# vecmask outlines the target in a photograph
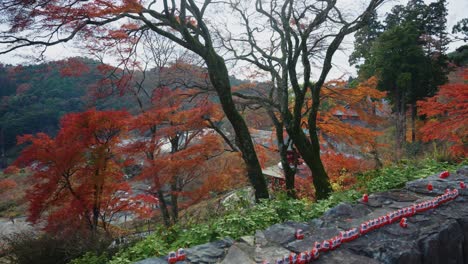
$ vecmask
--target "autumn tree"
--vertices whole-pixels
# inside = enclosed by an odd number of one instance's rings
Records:
[[[216,14],[213,1],[205,1],[201,3],[190,0],[185,0],[178,2],[164,0],[160,5],[153,2],[142,2],[134,0],[117,1],[111,0],[73,1],[69,0],[24,2],[20,0],[8,0],[0,2],[0,14],[5,17],[7,28],[0,33],[1,54],[30,46],[43,48],[76,39],[86,42],[103,41],[104,45],[116,45],[119,39],[127,38],[131,34],[151,31],[167,38],[181,46],[193,52],[202,58],[207,68],[209,78],[216,92],[223,110],[234,130],[237,142],[247,169],[247,175],[255,191],[256,200],[269,197],[266,184],[246,123],[237,110],[232,99],[230,79],[225,61],[217,49],[209,22]]]
[[[377,137],[382,134],[378,125],[385,121],[383,116],[384,110],[384,105],[382,100],[386,97],[386,93],[377,89],[378,81],[376,77],[371,78],[352,87],[347,82],[338,80],[330,81],[325,84],[322,91],[321,99],[323,103],[320,108],[318,125],[319,129],[319,137],[321,142],[327,151],[341,153],[346,153],[373,159],[378,167],[382,165],[376,149],[381,145],[377,141]],[[302,121],[306,124],[307,120]]]
[[[244,28],[241,32],[236,32],[228,28],[219,32],[224,47],[229,50],[235,59],[246,61],[268,76],[272,87],[271,92],[263,96],[235,93],[240,97],[247,100],[254,100],[280,115],[271,115],[277,131],[285,130],[313,174],[313,182],[319,199],[327,198],[332,189],[327,175],[320,157],[320,145],[318,133],[318,122],[321,91],[332,65],[332,58],[345,37],[365,25],[375,10],[383,1],[377,0],[370,1],[362,12],[353,17],[345,16],[337,5],[337,1],[329,1],[290,1],[265,3],[261,1],[250,2],[244,1],[230,1],[230,6],[236,13]],[[279,147],[282,158],[283,167],[289,167],[284,155],[287,148],[281,138]],[[313,64],[321,65],[316,80],[312,80]],[[294,188],[292,173],[286,173],[289,188]],[[308,93],[311,97],[312,104],[306,111],[306,99]],[[302,120],[306,114],[308,134],[303,129]]]
[[[188,101],[190,91],[173,90],[168,87],[159,87],[153,91],[153,104],[133,119],[130,124],[130,128],[138,132],[134,140],[130,141],[125,148],[127,152],[132,154],[137,164],[141,164],[142,170],[137,179],[142,180],[148,184],[149,188],[145,191],[159,198],[161,212],[165,225],[170,226],[178,221],[180,209],[194,202],[198,201],[211,190],[206,188],[212,183],[212,178],[218,174],[234,172],[226,166],[220,168],[211,164],[210,160],[222,155],[224,151],[223,139],[217,135],[214,130],[208,130],[209,124],[208,120],[213,121],[223,117],[221,110],[217,109],[216,105],[208,101],[195,99]],[[184,205],[180,206],[181,201]]]
[[[28,166],[33,172],[31,178],[32,186],[27,192],[26,196],[30,203],[28,220],[34,223],[46,221],[45,230],[52,232],[73,232],[80,230],[96,233],[100,227],[107,231],[109,223],[115,220],[118,213],[128,211],[146,215],[150,213],[148,203],[142,202],[144,197],[132,198],[130,185],[124,180],[118,153],[116,150],[125,129],[125,120],[129,117],[128,113],[121,111],[113,111],[101,112],[91,110],[81,113],[68,114],[62,118],[60,131],[54,139],[43,133],[22,136],[18,139],[18,144],[29,143],[15,163],[17,165]],[[152,199],[145,201],[153,203],[157,201]]]
[[[467,131],[468,125],[468,109],[466,105],[468,98],[468,87],[467,83],[468,77],[468,69],[463,69],[461,75],[464,81],[442,85],[436,95],[420,101],[418,103],[420,110],[419,114],[424,115],[427,119],[424,125],[420,130],[423,141],[427,141],[438,140],[450,143],[450,151],[453,156],[465,158],[468,153],[467,143],[468,141]]]

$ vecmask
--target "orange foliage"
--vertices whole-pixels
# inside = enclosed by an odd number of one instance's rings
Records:
[[[296,177],[295,180],[295,186],[296,194],[298,198],[307,198],[313,200],[315,199],[315,190],[313,186],[312,178],[310,177],[306,177],[304,178],[300,177]]]
[[[375,147],[376,143],[376,139],[381,133],[374,128],[382,119],[376,113],[382,110],[382,106],[381,99],[385,98],[385,93],[376,89],[377,83],[377,79],[374,76],[365,82],[360,83],[356,88],[345,88],[345,82],[339,81],[331,81],[325,84],[321,95],[322,99],[322,108],[318,114],[318,126],[320,133],[320,138],[323,144],[328,144],[328,147],[333,147],[334,143],[343,143],[349,146],[355,147],[359,146],[362,151],[367,151],[367,148]]]
[[[11,179],[2,179],[4,180],[0,180],[0,194],[4,192],[5,191],[15,188],[17,185],[15,181]]]
[[[330,179],[332,185],[342,188],[346,189],[352,186],[356,181],[355,174],[361,172],[371,169],[372,165],[369,161],[338,153],[329,152],[322,155],[321,158]]]
[[[77,77],[82,76],[90,72],[90,70],[88,66],[81,59],[77,58],[69,58],[69,59],[57,62],[58,65],[62,66],[60,70],[60,74],[65,77]]]
[[[19,168],[15,166],[11,165],[12,166],[8,166],[3,172],[5,174],[16,174],[20,172]]]
[[[455,156],[466,157],[468,153],[468,149],[467,145],[468,139],[468,83],[468,69],[464,69],[461,75],[465,81],[464,83],[452,83],[440,86],[439,92],[434,96],[418,102],[419,112],[420,115],[425,115],[428,119],[420,131],[423,141],[440,140],[451,143],[450,151]]]

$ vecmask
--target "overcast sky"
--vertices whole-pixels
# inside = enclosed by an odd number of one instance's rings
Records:
[[[344,75],[355,75],[355,68],[348,65],[348,55],[352,52],[353,44],[353,37],[349,37],[344,40],[342,47],[345,51],[338,51],[333,60],[334,67],[330,73],[329,78],[337,78]],[[468,17],[468,0],[448,0],[448,26],[447,28],[449,32],[455,23],[463,18]],[[69,57],[82,55],[79,50],[67,44],[62,44],[49,48],[46,53],[46,60],[57,60]],[[7,64],[26,64],[31,63],[31,59],[23,54],[34,54],[33,51],[24,49],[19,52],[4,55],[0,55],[0,63]],[[382,16],[391,9],[391,7],[399,3],[404,4],[408,1],[401,0],[387,1],[379,10],[379,14]],[[356,0],[340,0],[344,5],[352,7]],[[451,51],[463,44],[462,42],[450,43],[449,50]],[[426,0],[425,3],[429,3],[433,1]]]

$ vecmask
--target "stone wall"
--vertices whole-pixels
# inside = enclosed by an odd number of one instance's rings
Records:
[[[445,188],[459,188],[459,181],[468,182],[468,167],[463,167],[446,179],[440,179],[437,174],[425,179],[408,182],[405,188],[370,195],[368,203],[359,202],[355,204],[343,203],[327,211],[322,217],[306,223],[288,222],[274,225],[265,230],[257,231],[255,235],[244,237],[236,241],[226,239],[194,247],[187,250],[187,263],[231,263],[236,264],[261,263],[266,260],[273,264],[276,259],[293,252],[298,253],[309,250],[315,241],[321,241],[337,235],[339,231],[347,230],[353,227],[359,227],[360,223],[388,213],[397,209],[427,200],[444,193]],[[458,198],[433,209],[420,213],[408,218],[408,228],[401,228],[398,223],[394,223],[368,233],[351,242],[345,243],[333,251],[321,253],[319,259],[311,263],[353,263],[358,264],[379,263],[420,264],[426,263],[437,264],[468,263],[468,189],[462,189]],[[164,258],[152,258],[137,262],[139,264],[145,264],[168,263]],[[302,240],[295,240],[294,233],[299,228],[303,230],[306,237]],[[429,192],[427,188],[428,181],[432,183],[433,191]]]

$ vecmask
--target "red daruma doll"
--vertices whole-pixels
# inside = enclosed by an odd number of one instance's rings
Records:
[[[427,186],[427,190],[429,191],[433,191],[433,186],[431,182],[429,182]]]
[[[449,171],[444,171],[442,172],[441,172],[439,176],[440,178],[444,179],[448,177],[449,177],[450,174]]]
[[[295,237],[297,240],[301,240],[305,238],[304,237],[303,230],[301,229],[297,229],[295,233]]]
[[[461,189],[465,189],[466,187],[465,183],[462,181],[461,180],[459,184]]]
[[[407,226],[407,218],[402,218],[400,222],[400,226],[403,228],[406,228]]]
[[[362,201],[362,202],[367,203],[368,201],[368,194],[363,194]]]
[[[169,264],[173,264],[177,262],[178,261],[177,258],[176,252],[170,252],[168,256],[168,262]]]
[[[186,254],[184,249],[183,248],[179,248],[177,251],[177,260],[180,261],[184,261],[186,258]]]

